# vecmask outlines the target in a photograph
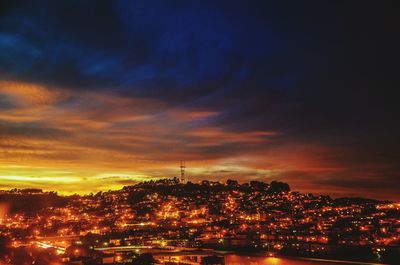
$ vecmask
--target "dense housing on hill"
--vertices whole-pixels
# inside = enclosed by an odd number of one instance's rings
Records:
[[[98,258],[99,254],[113,247],[143,246],[154,248],[208,248],[228,250],[273,251],[285,255],[292,255],[322,257],[349,258],[348,251],[352,251],[352,257],[357,260],[374,261],[390,261],[399,255],[400,204],[360,198],[343,198],[333,199],[328,196],[321,196],[290,191],[289,184],[275,181],[268,183],[257,181],[241,184],[231,179],[224,183],[209,181],[180,183],[178,179],[162,179],[144,182],[115,191],[101,192],[84,196],[75,195],[64,197],[52,192],[46,193],[35,191],[22,192],[14,190],[0,194],[0,200],[12,210],[2,216],[0,222],[0,233],[10,240],[7,248],[11,253],[31,244],[57,250],[59,259]]]

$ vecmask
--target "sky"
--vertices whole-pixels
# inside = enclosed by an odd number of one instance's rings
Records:
[[[392,1],[105,1],[0,1],[0,189],[23,188],[31,187],[57,191],[64,194],[87,193],[119,188],[144,180],[179,176],[179,160],[186,160],[188,179],[194,182],[205,179],[224,181],[229,178],[244,182],[252,180],[270,181],[275,180],[288,182],[293,190],[338,196],[358,196],[383,199],[400,200],[399,106],[397,94],[399,87],[399,10]]]

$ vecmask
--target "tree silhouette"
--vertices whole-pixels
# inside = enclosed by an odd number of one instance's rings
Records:
[[[288,184],[283,182],[273,181],[272,181],[268,190],[268,192],[275,193],[286,192],[290,191],[290,188]]]

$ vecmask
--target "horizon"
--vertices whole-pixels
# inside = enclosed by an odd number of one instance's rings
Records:
[[[134,187],[134,186],[152,181],[167,180],[171,180],[178,179],[178,185],[185,185],[189,183],[195,184],[199,184],[203,185],[202,182],[206,181],[215,182],[225,186],[228,185],[227,182],[229,180],[237,181],[239,185],[250,184],[251,181],[246,182],[240,181],[233,178],[228,179],[224,182],[217,180],[208,180],[206,179],[193,182],[189,180],[184,183],[180,183],[178,177],[173,177],[171,178],[163,178],[155,179],[153,178],[136,182],[129,185],[126,185],[118,188],[106,190],[102,190],[88,191],[82,193],[78,192],[60,192],[56,190],[49,190],[43,189],[39,187],[26,187],[18,189],[19,188],[5,189],[0,189],[0,191],[6,192],[10,192],[14,190],[20,191],[33,190],[39,190],[44,193],[48,193],[55,192],[59,196],[65,196],[65,197],[77,195],[80,196],[88,196],[93,195],[99,192],[103,193],[120,191],[127,187]],[[364,197],[358,196],[333,196],[327,193],[324,194],[320,193],[315,193],[304,191],[295,190],[291,187],[290,183],[282,182],[288,184],[290,188],[290,192],[298,193],[303,194],[311,194],[315,196],[325,196],[329,197],[333,199],[343,199],[347,198],[352,199],[361,199],[374,200],[382,202],[397,202],[399,201],[389,199],[381,198],[376,198],[365,196]],[[273,181],[281,182],[273,179],[269,182],[255,180],[269,185]]]
[[[179,160],[187,161],[188,173],[193,181],[204,179],[223,181],[233,177],[241,182],[277,180],[288,183],[295,190],[338,197],[354,196],[400,201],[399,124],[398,77],[399,41],[396,37],[399,22],[398,9],[382,3],[371,1],[325,4],[318,1],[283,3],[264,1],[238,1],[234,5],[229,1],[205,1],[197,2],[175,1],[138,2],[114,1],[53,1],[37,2],[2,1],[0,7],[0,189],[33,187],[65,193],[87,193],[118,188],[141,181],[179,175]]]

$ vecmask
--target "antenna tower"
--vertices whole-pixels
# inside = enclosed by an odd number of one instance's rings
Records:
[[[186,167],[185,165],[185,161],[181,161],[180,164],[180,169],[181,173],[180,180],[181,183],[186,183],[186,178],[185,171]]]

